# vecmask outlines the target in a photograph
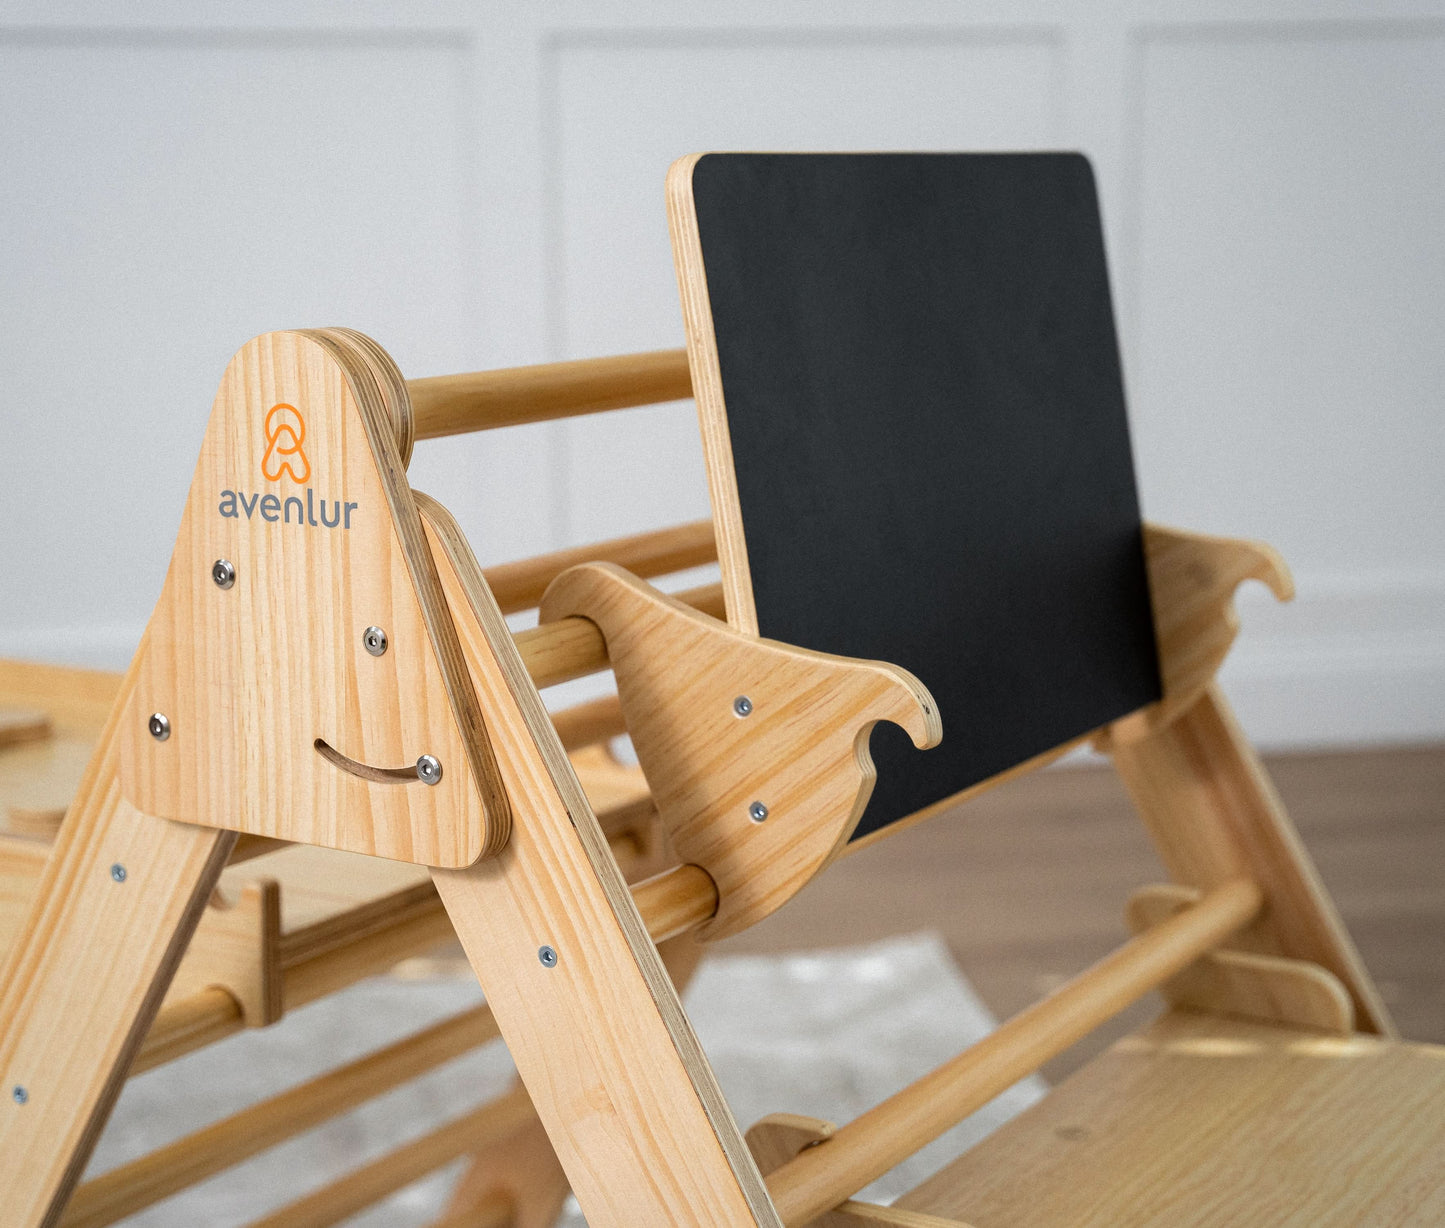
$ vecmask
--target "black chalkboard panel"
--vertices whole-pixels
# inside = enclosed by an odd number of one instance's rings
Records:
[[[939,748],[919,753],[894,726],[878,725],[871,742],[879,780],[855,839],[1159,698],[1160,685],[1119,361],[1094,182],[1086,159],[1073,154],[937,154],[793,155],[712,154],[696,162],[692,187],[759,627],[764,636],[824,651],[895,662],[917,673],[939,702],[945,736]]]

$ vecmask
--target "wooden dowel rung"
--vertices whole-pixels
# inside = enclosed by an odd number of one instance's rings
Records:
[[[282,971],[284,1009],[293,1009],[396,965],[400,960],[429,950],[454,933],[439,898],[433,892],[423,904],[409,905],[404,914],[393,913],[385,925],[366,927],[346,941],[306,941],[291,934],[293,962]],[[211,988],[163,1008],[155,1019],[128,1073],[136,1075],[220,1040],[244,1028],[240,1006],[225,989]],[[711,917],[717,908],[717,890],[710,876],[698,867],[684,864],[632,886],[635,901],[653,939],[659,942]]]
[[[766,1180],[784,1225],[803,1226],[837,1205],[1110,1018],[1213,948],[1256,916],[1263,902],[1259,887],[1250,882],[1235,879],[1210,891],[1196,904],[1129,941],[1058,990],[1005,1023],[980,1042],[841,1128],[828,1138],[777,1169]]]
[[[240,1003],[224,988],[212,987],[161,1008],[143,1041],[129,1070],[129,1075],[134,1076],[207,1046],[243,1029],[245,1025]]]
[[[718,902],[717,887],[709,874],[699,866],[683,864],[632,886],[633,898],[653,940],[657,943],[678,935],[706,921],[716,913]]]
[[[600,743],[626,732],[626,725],[619,699],[614,693],[552,714],[552,720],[564,749],[570,752]]]
[[[500,1191],[462,1209],[447,1213],[430,1224],[427,1228],[515,1228],[516,1203],[509,1195]]]
[[[600,671],[608,665],[605,640],[595,624],[582,617],[568,617],[519,632],[514,637],[524,663],[534,683],[539,689]],[[712,584],[673,594],[678,600],[718,619],[725,615],[721,585]]]
[[[412,406],[417,440],[690,398],[692,389],[686,350],[675,349],[408,380],[407,387]]]
[[[250,1228],[327,1228],[461,1156],[502,1141],[531,1118],[534,1110],[526,1091],[520,1088],[400,1147],[395,1150],[253,1223]]]
[[[650,532],[567,549],[483,569],[483,574],[504,615],[536,607],[549,583],[563,571],[578,564],[595,561],[616,563],[642,578],[651,578],[704,565],[716,560],[716,546],[711,520],[701,520]]]
[[[65,1228],[99,1228],[131,1214],[351,1109],[498,1036],[498,1031],[489,1009],[480,1005],[250,1107],[80,1185],[59,1222]]]

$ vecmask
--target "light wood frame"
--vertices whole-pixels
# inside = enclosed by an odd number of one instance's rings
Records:
[[[147,645],[125,678],[56,674],[0,663],[0,696],[92,729],[111,713],[49,857],[0,841],[0,881],[23,881],[34,896],[0,981],[0,1073],[27,1096],[0,1117],[0,1179],[14,1223],[106,1223],[499,1032],[512,1050],[527,1088],[440,1129],[265,1222],[327,1224],[458,1154],[512,1143],[540,1207],[556,1197],[559,1165],[593,1223],[797,1224],[821,1222],[911,1225],[961,1223],[852,1201],[865,1182],[1123,1006],[1155,988],[1194,1006],[1332,1030],[1392,1031],[1385,1012],[1259,765],[1212,680],[1237,630],[1231,595],[1241,579],[1258,578],[1288,597],[1288,573],[1268,548],[1148,527],[1146,546],[1165,683],[1165,699],[1092,735],[1117,765],[1177,884],[1144,892],[1130,908],[1136,939],[979,1045],[859,1119],[785,1155],[765,1129],[743,1142],[691,1033],[656,945],[678,970],[697,958],[696,932],[743,900],[757,877],[685,863],[627,887],[620,866],[656,863],[659,842],[646,832],[657,798],[597,776],[597,806],[581,786],[601,741],[648,717],[627,694],[548,719],[536,689],[618,663],[653,687],[667,684],[667,637],[623,644],[647,618],[698,628],[710,656],[727,660],[750,631],[734,583],[665,599],[635,578],[560,573],[599,559],[650,577],[715,558],[711,527],[700,523],[482,572],[444,508],[398,485],[391,497],[414,505],[425,550],[508,802],[529,819],[474,866],[423,870],[303,937],[280,926],[276,890],[261,880],[224,924],[205,907],[217,883],[301,852],[262,837],[152,818],[127,805],[118,788],[118,734]],[[71,1192],[124,1076],[257,1025],[455,933],[461,936],[491,1004],[402,1042]],[[726,409],[704,345],[681,351],[413,383],[409,413],[377,350],[352,342],[348,379],[357,380],[363,353],[376,388],[386,383],[397,457],[422,437],[681,398],[696,383],[705,429],[717,430]],[[506,1223],[524,1197],[480,1161],[445,1222]],[[743,914],[748,923],[796,891],[831,858],[869,845],[845,843],[851,820],[836,813],[814,820],[827,851]],[[536,603],[555,580],[555,603],[537,629],[512,636],[501,613]],[[855,730],[889,709],[871,695],[838,723]],[[867,773],[849,792],[852,820],[866,797]],[[561,955],[550,970],[538,958],[539,934]],[[620,582],[633,605],[622,619],[611,612]],[[1066,750],[1067,746],[974,789],[970,795]],[[716,624],[728,591],[733,628]],[[597,1119],[597,1088],[607,1088],[608,1114]]]

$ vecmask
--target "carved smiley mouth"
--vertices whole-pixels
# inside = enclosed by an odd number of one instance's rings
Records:
[[[420,782],[429,785],[436,785],[442,778],[442,765],[433,755],[422,754],[413,766],[394,768],[377,767],[351,758],[331,746],[324,739],[316,738],[313,744],[316,751],[325,760],[344,772],[373,783],[404,784]]]

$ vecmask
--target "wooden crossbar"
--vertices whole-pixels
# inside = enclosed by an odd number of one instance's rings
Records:
[[[416,439],[426,439],[690,398],[692,387],[686,350],[677,349],[406,380],[414,417]]]
[[[285,1010],[295,1008],[395,965],[400,960],[429,950],[452,935],[452,926],[438,897],[428,888],[406,918],[393,915],[386,927],[357,932],[320,950],[309,952],[282,970],[282,998]],[[160,1010],[130,1069],[134,1076],[240,1031],[245,1025],[237,999],[223,989],[210,988]],[[631,886],[632,895],[650,935],[660,943],[700,924],[715,913],[718,901],[716,887],[706,872],[695,866],[681,865]]]
[[[839,1129],[832,1136],[775,1170],[766,1181],[784,1225],[799,1228],[836,1206],[1136,1000],[1163,983],[1253,919],[1262,907],[1263,895],[1254,882],[1232,880],[1205,894],[1200,901],[1128,942],[1053,993],[1006,1022],[986,1038]]]
[[[61,1219],[62,1228],[101,1228],[320,1124],[499,1036],[498,1028],[487,1006],[479,1006],[452,1016],[424,1030],[285,1091],[84,1183],[78,1188]]]
[[[253,1223],[252,1228],[328,1228],[455,1159],[502,1141],[531,1119],[534,1110],[525,1089],[518,1089],[430,1132]]]
[[[608,657],[605,639],[596,625],[585,618],[567,617],[516,633],[515,639],[523,661],[535,685],[540,689],[600,671],[608,666]],[[673,594],[676,599],[716,618],[724,617],[721,585],[712,584]]]
[[[504,615],[536,607],[549,583],[563,571],[575,565],[596,561],[612,562],[645,579],[702,566],[717,560],[716,545],[711,520],[702,520],[559,551],[485,568],[482,573]]]

